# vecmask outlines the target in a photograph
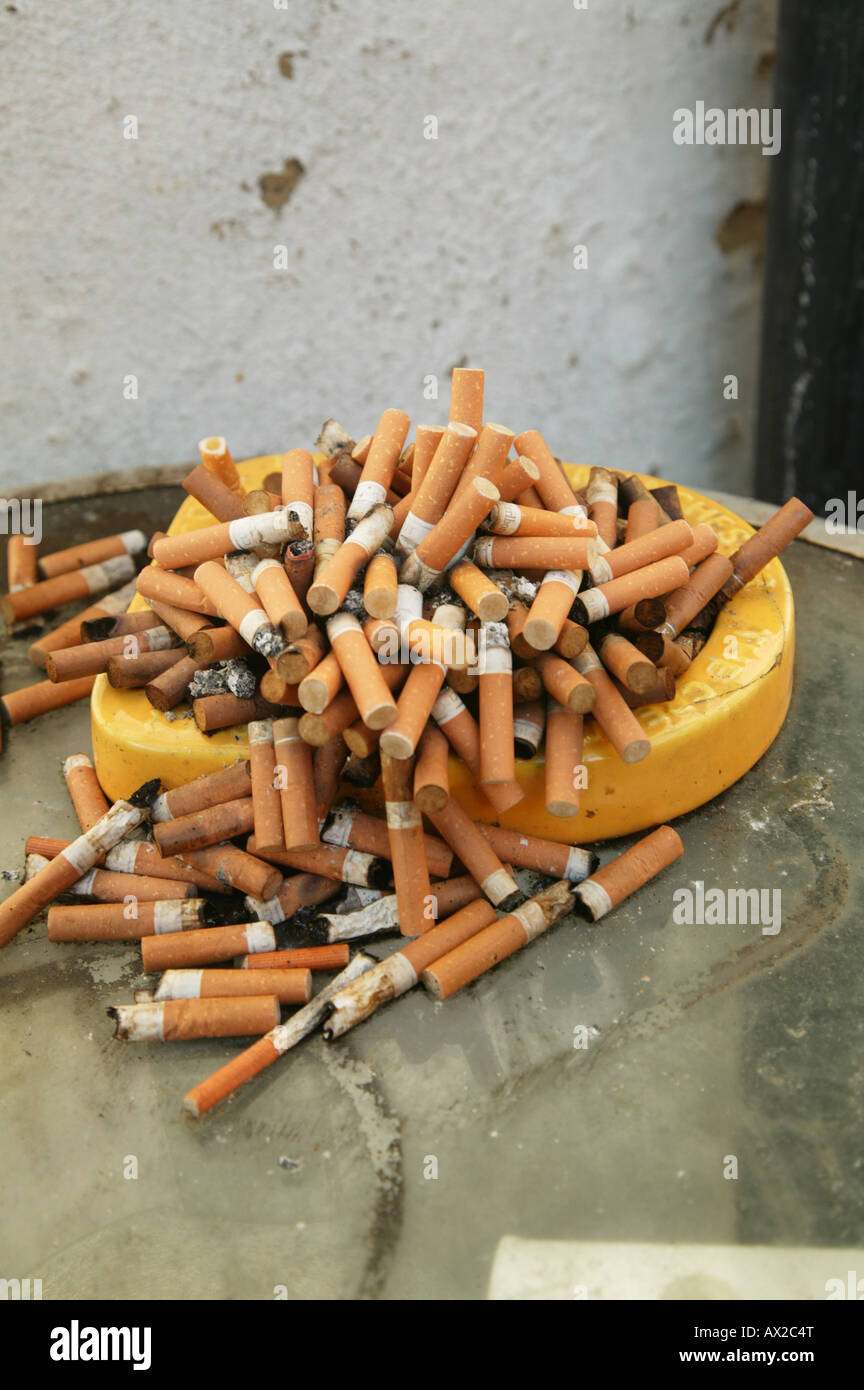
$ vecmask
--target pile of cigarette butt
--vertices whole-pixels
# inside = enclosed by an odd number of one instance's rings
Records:
[[[117,1037],[134,1041],[236,1036],[259,1038],[186,1094],[185,1108],[199,1116],[319,1026],[331,1041],[418,983],[442,1001],[574,911],[596,922],[683,853],[678,833],[662,825],[601,867],[595,852],[472,820],[450,792],[450,757],[461,759],[494,819],[523,799],[515,762],[545,749],[545,809],[554,817],[578,815],[584,719],[593,718],[624,763],[650,757],[651,745],[633,708],[674,698],[676,682],[705,642],[719,610],[802,530],[813,514],[794,497],[732,556],[723,555],[712,527],[683,519],[675,486],[647,488],[637,477],[594,467],[584,492],[576,492],[540,434],[483,422],[483,371],[455,369],[447,426],[418,425],[409,445],[409,416],[385,409],[373,435],[355,441],[331,418],[311,451],[292,449],[258,490],[246,491],[223,438],[207,438],[184,487],[213,517],[212,523],[174,536],[129,532],[42,557],[18,536],[9,543],[9,591],[0,606],[13,632],[69,600],[107,594],[63,626],[36,636],[29,653],[49,679],[0,698],[7,727],[87,695],[101,672],[117,688],[139,688],[167,719],[191,715],[201,732],[247,725],[249,757],[167,791],[156,780],[110,806],[87,754],[71,754],[62,769],[83,832],[74,842],[30,838],[24,882],[0,906],[0,946],[46,908],[51,941],[140,941],[144,971],[163,974],[157,986],[112,1009]],[[385,815],[370,814],[344,795],[380,781]],[[400,948],[379,961],[349,943],[401,936]],[[548,886],[526,899],[514,874],[519,867],[547,877]],[[279,949],[282,923],[303,931],[307,946]],[[311,971],[338,972],[313,995]],[[136,590],[147,607],[126,612]]]

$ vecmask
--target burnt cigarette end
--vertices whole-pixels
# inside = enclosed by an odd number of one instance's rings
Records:
[[[113,1038],[116,1040],[128,1040],[128,1033],[122,1026],[120,1020],[120,1014],[117,1007],[111,1006],[106,1009],[106,1013],[109,1018],[114,1024],[114,1029]]]
[[[368,887],[380,890],[392,887],[393,881],[392,865],[389,861],[382,858],[376,858],[370,865],[368,871]]]
[[[162,789],[161,780],[157,778],[147,781],[128,797],[129,803],[137,808],[150,808]]]
[[[506,914],[511,912],[525,901],[525,895],[521,889],[512,893],[500,903],[496,905],[498,909]]]
[[[201,925],[206,927],[239,924],[249,920],[249,911],[244,902],[235,902],[230,899],[213,899],[207,898],[204,906],[201,910]]]

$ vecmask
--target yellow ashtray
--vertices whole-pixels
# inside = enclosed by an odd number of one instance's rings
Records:
[[[650,755],[640,763],[625,765],[591,719],[587,719],[583,758],[589,783],[581,793],[581,812],[573,818],[550,817],[545,810],[543,756],[515,763],[526,797],[508,813],[496,817],[461,763],[451,759],[451,789],[471,816],[565,843],[585,843],[635,832],[692,811],[738,780],[765,752],[781,728],[790,702],[794,653],[794,608],[790,583],[777,558],[721,610],[707,644],[681,678],[673,701],[644,707],[634,712],[652,745]],[[142,690],[115,690],[99,675],[91,699],[94,760],[101,784],[109,798],[126,796],[145,781],[158,776],[168,789],[248,755],[245,726],[202,735],[184,704],[168,716],[151,707]],[[721,553],[732,554],[754,531],[730,510],[689,489],[678,486],[682,509],[690,524],[707,523],[719,533]],[[168,529],[171,535],[213,523],[213,518],[191,497],[182,504]],[[266,475],[279,469],[281,456],[265,456],[237,464],[246,487],[260,487]],[[566,470],[576,488],[587,483],[588,467],[567,464]],[[372,808],[382,805],[377,789],[363,793],[352,787],[350,794]],[[143,599],[134,599],[131,609],[144,608]],[[643,476],[647,486],[660,480]]]

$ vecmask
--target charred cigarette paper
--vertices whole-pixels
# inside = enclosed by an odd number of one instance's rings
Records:
[[[431,891],[421,814],[413,800],[413,764],[410,760],[395,759],[382,752],[382,776],[390,851],[399,915],[399,927],[403,935],[415,937],[429,927],[430,923],[424,914],[424,907]]]
[[[328,418],[324,423],[314,443],[315,450],[322,453],[329,459],[346,450],[350,451],[354,446],[355,442],[344,427],[333,418]]]
[[[504,917],[482,929],[423,970],[421,978],[423,984],[434,999],[445,999],[539,936],[574,907],[573,890],[565,880],[554,884]]]
[[[12,726],[25,722],[54,709],[63,707],[87,696],[91,693],[96,677],[91,675],[59,683],[48,680],[5,694],[0,700],[0,711],[4,725]]]
[[[410,418],[402,411],[391,409],[382,414],[374,435],[347,515],[349,520],[360,521],[374,509],[384,502],[392,481],[410,425]]]
[[[92,762],[86,754],[74,754],[64,760],[62,767],[65,782],[82,830],[86,833],[106,815],[109,809],[109,803],[100,786]]]
[[[512,783],[515,779],[515,768],[513,734],[513,700],[512,661],[506,624],[485,624],[480,635],[483,640],[479,671],[480,780],[482,788],[491,783]]]
[[[381,668],[365,637],[360,623],[350,614],[341,612],[327,622],[327,635],[363,722],[373,729],[386,728],[396,717],[396,704],[382,674]]]
[[[349,964],[349,947],[343,944],[306,947],[262,953],[242,957],[235,962],[239,969],[254,972],[277,970],[295,970],[323,972],[343,969]]]
[[[497,826],[480,824],[478,828],[502,861],[515,866],[542,873],[552,878],[565,878],[573,882],[579,882],[592,872],[598,862],[596,853],[574,846],[570,846]]]
[[[231,844],[226,843],[183,852],[183,859],[193,868],[209,873],[229,888],[266,900],[278,891],[281,881],[281,874],[271,865]]]
[[[106,666],[106,675],[112,688],[125,689],[145,687],[184,661],[185,657],[184,650],[178,646],[158,651],[116,656],[108,658]]]
[[[587,520],[587,513],[576,497],[563,471],[538,431],[531,430],[518,435],[513,443],[517,453],[530,459],[538,468],[540,475],[536,484],[536,489],[542,500],[542,505],[551,511],[568,513]],[[584,568],[584,565],[561,566],[567,568]]]
[[[201,440],[198,445],[203,467],[240,498],[246,495],[226,441],[223,437],[210,436]]]
[[[286,849],[313,849],[319,842],[318,825],[311,749],[300,737],[298,718],[291,717],[273,721],[273,731],[277,784],[281,798],[282,820],[282,842]]]
[[[288,850],[274,851],[269,855],[273,862],[289,868],[368,888],[384,888],[392,884],[392,866],[386,859],[345,847],[320,844],[312,850]],[[246,845],[251,854],[257,852],[257,839],[253,837]]]
[[[596,539],[589,538],[531,537],[496,537],[486,536],[475,542],[473,557],[475,563],[484,568],[501,568],[580,571],[593,566],[599,557]]]
[[[141,530],[132,530],[78,545],[40,557],[38,564],[43,579],[51,579],[64,574],[103,562],[118,556],[139,554],[146,549],[147,539]]]
[[[620,634],[608,633],[599,643],[598,654],[607,671],[636,695],[644,695],[655,686],[657,678],[657,670],[654,664],[644,656],[640,650]]]
[[[205,847],[251,831],[254,819],[254,808],[251,794],[243,797],[213,805],[154,824],[153,833],[161,854],[167,856]]]
[[[81,621],[81,644],[70,644],[72,648],[78,645],[99,644],[112,638],[121,638],[156,629],[164,626],[156,612],[149,610]]]
[[[143,937],[141,944],[143,968],[148,973],[159,972],[170,968],[191,967],[230,960],[239,955],[275,950],[276,940],[272,924],[257,921],[252,923],[212,927]]]
[[[252,550],[258,546],[270,544],[278,545],[296,537],[292,532],[292,520],[285,509],[253,515],[246,515],[236,520],[190,531],[156,541],[153,547],[153,557],[158,564],[167,569],[177,569],[210,561],[236,550]]]
[[[543,739],[546,723],[546,701],[543,697],[521,703],[515,712],[513,728],[514,752],[517,759],[524,760],[529,759],[535,756]]]
[[[477,439],[477,434],[472,428],[457,422],[451,422],[444,431],[424,478],[411,498],[411,505],[398,535],[397,550],[402,556],[408,556],[442,518],[464,467]]]
[[[265,558],[256,567],[252,575],[253,584],[266,614],[273,627],[280,630],[286,639],[290,642],[302,637],[309,626],[307,617],[282,564],[275,559]]]
[[[457,422],[470,427],[478,434],[482,426],[485,373],[482,369],[454,368],[451,379],[450,413],[449,418],[451,422]]]
[[[272,624],[266,613],[221,566],[212,561],[206,561],[195,570],[195,583],[208,597],[232,628],[256,651],[267,657],[276,656],[284,649],[285,641]]]
[[[684,583],[673,592],[667,594],[665,601],[666,615],[658,630],[665,638],[674,639],[724,586],[733,574],[733,563],[728,557],[715,553],[698,565]]]
[[[732,555],[733,573],[723,586],[723,597],[727,600],[731,598],[801,533],[814,518],[814,514],[799,498],[793,497]]]
[[[644,599],[657,597],[685,584],[690,573],[680,555],[672,555],[588,590],[584,590],[575,598],[572,612],[577,622],[586,625],[622,611]],[[615,554],[625,549],[622,545]],[[661,528],[659,534],[670,528]]]
[[[92,868],[110,849],[150,815],[150,802],[158,784],[148,783],[137,792],[132,800],[115,802],[101,820],[73,841],[31,879],[23,884],[0,904],[0,946],[6,945],[19,930]]]
[[[393,523],[393,511],[387,504],[382,503],[363,517],[332,558],[322,568],[308,590],[307,601],[313,612],[323,615],[333,614],[345,599],[356,577],[389,534]]]
[[[346,504],[345,495],[341,487],[332,482],[320,486],[316,489],[314,497],[313,528],[315,576],[319,573],[323,566],[333,558],[345,539],[346,521]]]
[[[586,492],[589,518],[596,524],[598,534],[609,550],[617,545],[618,489],[617,478],[608,470],[601,467],[592,467]]]
[[[203,898],[188,898],[181,900],[100,903],[49,907],[47,920],[49,940],[57,942],[138,941],[148,936],[187,931],[209,925],[208,905]]]
[[[273,721],[251,721],[248,726],[252,796],[256,844],[265,855],[268,850],[277,850],[284,847],[281,793],[276,784],[276,758],[274,742]]]
[[[676,521],[649,533],[630,543],[618,547],[614,552],[599,556],[590,567],[591,575],[595,584],[604,584],[611,580],[644,568],[660,560],[687,550],[694,542],[694,534],[688,522]]]
[[[140,571],[137,581],[137,592],[149,602],[153,601],[164,602],[181,609],[190,611],[198,615],[204,614],[210,617],[219,617],[219,611],[217,606],[194,581],[172,572],[161,569],[154,564]]]
[[[651,752],[651,745],[639,723],[614,685],[593,648],[589,645],[575,659],[576,668],[593,687],[596,699],[591,711],[599,726],[625,763],[635,763],[645,758]]]
[[[68,646],[80,645],[84,639],[82,629],[85,622],[123,613],[135,594],[136,588],[134,578],[120,589],[108,594],[98,602],[89,606],[79,613],[33,642],[28,649],[28,657],[34,665],[44,669],[48,653],[62,649]]]
[[[431,813],[429,818],[494,905],[506,911],[522,897],[518,883],[496,854],[488,840],[452,796],[441,811]]]
[[[417,545],[413,552],[404,560],[400,574],[400,581],[416,583],[422,592],[428,589],[439,577],[470,538],[501,496],[494,484],[483,478],[474,478],[461,495],[450,503],[441,519]]]
[[[544,772],[545,778],[545,806],[548,814],[563,818],[574,816],[579,812],[583,742],[583,718],[551,699],[547,707],[546,739]]]
[[[537,667],[546,690],[557,702],[577,715],[591,712],[595,708],[596,694],[578,666],[579,657],[575,658],[576,666],[572,665],[559,656],[544,652],[537,658]]]
[[[521,634],[532,649],[545,651],[555,646],[579,589],[581,572],[562,570],[550,570],[544,576],[524,623]]]
[[[170,820],[241,798],[251,797],[251,772],[249,763],[243,759],[212,773],[204,774],[178,787],[160,794],[153,803],[152,820],[157,823]]]
[[[182,482],[182,487],[221,523],[236,520],[244,515],[242,491],[238,492],[229,487],[208,468],[201,464],[191,471]]]
[[[350,805],[335,808],[330,824],[322,831],[322,838],[326,843],[353,848],[377,856],[390,858],[390,841],[386,821],[363,812]],[[427,835],[424,839],[424,853],[432,877],[447,878],[452,868],[454,853],[440,839]]]
[[[398,583],[396,566],[392,556],[380,550],[370,561],[365,571],[364,586],[364,603],[366,611],[372,618],[391,618],[396,612]]]
[[[506,595],[472,562],[465,560],[454,566],[450,572],[449,580],[454,590],[473,612],[484,622],[489,621],[499,622],[506,619],[509,605]]]
[[[328,942],[348,941],[384,934],[391,934],[398,930],[398,903],[395,894],[374,901],[353,912],[320,914],[313,925],[313,930],[325,935]],[[455,878],[433,884],[430,898],[425,911],[430,928],[436,921],[449,916],[468,904],[482,898],[482,890],[470,875],[461,875]]]
[[[132,577],[135,572],[135,563],[131,556],[123,554],[103,562],[47,579],[28,588],[0,597],[0,609],[9,624],[43,613],[79,598],[99,594]]]
[[[413,757],[445,678],[445,666],[435,660],[413,666],[401,691],[397,706],[396,718],[381,734],[380,745],[381,753],[396,759],[408,759]]]
[[[572,538],[589,538],[598,534],[594,522],[583,523],[579,517],[565,513],[556,513],[540,509],[525,507],[513,502],[499,502],[493,508],[486,522],[486,528],[494,534],[502,536],[538,536]]]
[[[313,536],[313,516],[315,485],[315,465],[311,453],[303,449],[293,449],[283,455],[282,468],[281,501],[289,519],[300,523],[307,538],[311,540]]]
[[[597,921],[677,859],[683,852],[683,845],[678,833],[666,824],[650,833],[612,861],[596,871],[576,888],[576,909],[590,920]]]
[[[274,995],[241,998],[184,998],[112,1007],[108,1012],[116,1024],[114,1038],[130,1042],[181,1041],[205,1037],[245,1036],[265,1033],[280,1022],[279,999]]]
[[[290,920],[301,907],[315,906],[336,896],[341,891],[340,882],[310,873],[300,873],[284,880],[275,895],[265,900],[248,895],[245,900],[247,909],[260,920],[275,925]]]
[[[227,999],[239,996],[275,996],[281,1005],[288,1006],[308,1003],[312,993],[311,971],[307,969],[265,969],[250,971],[205,968],[195,970],[189,969],[169,970],[164,973],[154,995],[155,1002],[189,999]]]
[[[294,1046],[317,1027],[329,1011],[329,1002],[335,993],[374,965],[374,958],[358,952],[345,970],[292,1016],[288,1022],[276,1026],[270,1032],[188,1092],[184,1098],[184,1109],[198,1117],[228,1096]]]
[[[449,797],[449,744],[444,734],[434,724],[428,723],[421,737],[414,773],[413,793],[415,803],[422,812],[438,811],[444,807]]]
[[[373,1013],[380,1005],[400,996],[418,983],[423,971],[441,957],[495,921],[495,910],[489,902],[478,900],[465,907],[382,961],[358,980],[339,991],[331,1002],[331,1014],[323,1029],[324,1038],[329,1042],[341,1036]]]

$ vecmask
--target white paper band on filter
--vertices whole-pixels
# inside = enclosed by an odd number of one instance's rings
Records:
[[[88,871],[67,889],[66,891],[79,896],[91,896],[97,870],[94,868]]]
[[[261,921],[247,924],[245,931],[248,952],[252,954],[275,949],[276,944],[275,935],[272,925]]]
[[[518,919],[525,930],[526,938],[526,944],[534,939],[547,930],[550,924],[542,908],[537,903],[529,902],[514,911],[512,915]]]
[[[608,561],[601,555],[596,558],[590,567],[590,571],[591,578],[595,584],[602,584],[611,581],[614,577],[612,569]]]
[[[611,899],[602,885],[590,878],[578,884],[577,895],[590,912],[595,921],[604,916],[612,909]]]
[[[569,850],[564,876],[572,882],[582,882],[592,871],[595,859],[591,852],[575,846]]]
[[[590,646],[587,646],[572,659],[572,663],[575,668],[580,674],[585,675],[590,671],[595,670],[604,670],[603,665],[596,653]]]
[[[92,760],[86,755],[82,754],[69,755],[63,762],[62,767],[64,778],[68,777],[72,771],[82,767],[89,769],[93,768]]]
[[[328,944],[362,938],[390,930],[399,925],[398,902],[394,893],[385,897],[380,897],[365,907],[353,913],[335,914],[321,913],[318,920],[327,923],[327,940]]]
[[[400,583],[397,586],[397,604],[393,619],[399,630],[401,635],[405,636],[408,625],[415,620],[422,619],[423,611],[423,595],[419,588],[412,584]]]
[[[239,625],[238,632],[242,639],[252,646],[255,635],[262,627],[269,627],[269,619],[264,609],[253,609],[244,616]]]
[[[248,731],[247,737],[250,745],[255,745],[273,742],[273,723],[272,719],[257,721],[250,721],[247,727]]]
[[[351,830],[355,815],[354,809],[337,808],[332,814],[332,820],[330,826],[322,834],[322,839],[325,843],[340,847],[347,847],[350,840]]]
[[[135,572],[135,565],[131,556],[127,554],[122,554],[95,565],[85,567],[77,572],[85,579],[89,593],[94,593],[111,587],[114,583],[130,578]]]
[[[168,806],[165,792],[157,796],[152,804],[151,813],[152,822],[161,823],[174,818]]]
[[[266,1036],[280,1055],[287,1051],[314,1029],[329,1011],[329,1003],[338,991],[377,964],[375,960],[361,951],[357,953],[343,970],[285,1023],[277,1024]]]
[[[145,535],[141,530],[134,529],[120,533],[120,538],[125,550],[129,554],[135,554],[140,552],[146,548],[147,543],[147,539]]]
[[[492,564],[492,558],[494,539],[490,537],[485,537],[476,541],[473,552],[473,561],[478,567],[487,568]]]
[[[410,963],[399,951],[380,962],[359,979],[337,992],[330,1001],[332,1012],[323,1031],[328,1042],[341,1036],[366,1018],[382,1004],[405,993],[417,984],[417,975]]]
[[[199,998],[202,978],[202,971],[193,969],[172,969],[164,972],[153,997],[155,1002]]]
[[[163,1004],[154,1002],[150,1003],[117,1006],[112,1010],[116,1023],[115,1037],[132,1042],[163,1041]]]
[[[517,532],[522,519],[521,507],[514,502],[507,502],[499,501],[494,508],[490,519],[489,529],[497,535],[512,535]]]
[[[141,823],[147,813],[144,808],[139,808],[126,801],[118,801],[113,804],[105,814],[95,825],[62,851],[71,864],[82,872],[89,868],[131,830]]]
[[[108,870],[126,873],[132,873],[136,872],[137,857],[143,842],[127,842],[118,844],[109,851],[106,857],[105,866]]]
[[[278,896],[265,901],[247,894],[244,900],[247,909],[261,921],[276,925],[282,923],[285,919],[285,910]]]
[[[485,646],[482,641],[478,655],[477,670],[480,675],[489,674],[510,674],[512,670],[512,655],[509,649],[505,649],[498,646]]]
[[[575,516],[586,523],[589,519],[586,510],[581,504],[576,503],[559,509],[559,514]]]
[[[412,829],[422,826],[422,817],[420,812],[413,801],[385,803],[387,826],[391,829]]]
[[[153,909],[154,935],[175,933],[182,930],[184,926],[183,901],[177,900],[165,900],[154,902]]]
[[[362,628],[356,617],[346,612],[339,612],[327,621],[327,635],[331,643],[340,636],[349,631],[361,632]]]
[[[368,886],[370,870],[375,862],[375,856],[367,853],[349,849],[344,860],[341,873],[342,881],[359,886]]]
[[[439,695],[433,704],[431,713],[437,724],[441,726],[462,712],[466,707],[458,694],[447,686]]]
[[[609,616],[611,611],[609,602],[599,589],[589,589],[582,592],[578,597],[584,608],[588,622],[597,621]]]
[[[538,747],[542,731],[536,723],[516,717],[514,721],[514,740],[526,743],[534,748]]]
[[[101,599],[99,605],[105,615],[114,615],[125,613],[132,600],[136,595],[137,590],[136,581],[132,581],[116,591],[105,596]],[[149,600],[146,606],[150,607]]]
[[[434,523],[425,521],[410,511],[406,514],[397,542],[397,550],[401,553],[406,555],[414,550],[432,531]]]
[[[541,582],[541,589],[544,584],[555,582],[566,585],[571,591],[575,597],[578,592],[582,577],[582,571],[549,570]]]
[[[595,475],[594,479],[590,479],[586,491],[586,499],[590,507],[602,502],[609,502],[617,506],[618,498],[617,484],[609,479]]]
[[[369,556],[379,549],[388,535],[393,523],[393,511],[388,505],[382,504],[360,520],[354,530],[346,538],[346,542],[358,545]]]
[[[177,638],[175,633],[166,626],[148,630],[146,635],[148,648],[152,651],[166,650],[177,645]]]
[[[376,506],[386,501],[387,489],[378,481],[361,479],[354,492],[348,515],[354,518],[363,518]]]
[[[506,869],[502,867],[491,874],[480,884],[484,893],[494,905],[498,905],[514,892],[518,891],[518,885]]]
[[[372,903],[380,900],[384,895],[381,890],[358,885],[351,885],[354,887],[357,900],[363,908]]]

